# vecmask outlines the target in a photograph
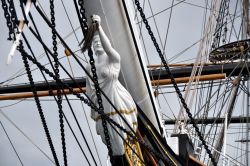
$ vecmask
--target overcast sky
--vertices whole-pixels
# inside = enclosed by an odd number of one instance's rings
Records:
[[[196,13],[202,13],[203,9],[188,6],[183,4],[176,7],[173,13],[169,33],[166,51],[168,55],[172,55],[176,54],[184,48],[189,46],[191,41],[197,41],[200,37],[201,29],[201,25],[195,22],[201,19],[202,15]],[[1,101],[0,104],[3,108],[0,109],[35,143],[51,158],[52,157],[41,123],[34,101],[29,101],[16,102],[18,101]],[[0,119],[7,131],[24,165],[51,165],[52,163],[36,148],[0,113]],[[0,63],[1,69],[0,75],[1,81],[5,81],[18,71],[23,68],[23,63],[20,54],[16,51],[11,65],[6,65],[7,56],[12,43],[6,40],[8,33],[5,19],[3,16],[3,9],[0,10],[1,32],[0,37],[1,59]],[[41,101],[44,112],[55,147],[60,161],[62,161],[62,154],[59,127],[58,120],[57,107],[55,102]],[[101,142],[99,137],[95,133],[95,129],[93,121],[89,117],[89,108],[83,110],[79,101],[71,101],[72,104],[86,136],[87,140],[91,140],[91,135],[89,132],[83,111],[85,111],[91,125],[92,132],[94,136],[101,158],[103,164],[106,164],[107,150]],[[1,126],[0,128],[0,165],[10,166],[15,165],[21,165],[11,146]],[[65,126],[69,165],[86,165],[86,161],[83,156],[72,136],[66,124]],[[56,21],[59,33],[64,37],[68,35],[72,30],[68,21],[61,2],[59,0],[55,1]],[[47,45],[51,47],[51,34],[49,29],[38,15],[34,8],[31,9],[44,41],[47,41]],[[169,10],[155,17],[160,32],[163,42],[164,42],[168,24]],[[37,56],[43,55],[43,49],[26,28],[25,33],[29,38],[30,43]],[[165,9],[171,5],[171,1],[160,0],[156,2],[151,2],[153,12],[156,13]],[[69,118],[74,129],[86,153],[88,153],[84,143],[70,113],[66,102],[64,102],[65,113]],[[76,52],[77,48],[77,41],[73,33],[66,41]],[[79,24],[76,16],[74,12],[68,12],[74,28],[77,28]],[[71,65],[74,66],[74,73],[76,77],[84,75],[77,67],[73,60],[70,58]],[[27,76],[25,75],[15,79],[12,83],[24,83],[28,82]],[[38,81],[43,80],[39,71],[33,72],[34,79]],[[149,60],[154,64],[160,63],[160,59],[153,56],[149,56]],[[68,11],[74,11],[73,3],[65,2]],[[41,4],[49,17],[49,3],[44,3]],[[63,58],[61,61],[70,72],[70,70],[67,58]],[[146,2],[145,9],[150,16],[151,14],[148,2]],[[59,56],[64,56],[62,47],[58,46]],[[77,34],[78,40],[81,40],[81,31],[77,30]],[[48,62],[45,57],[39,61],[44,64]],[[152,49],[148,49],[149,54],[156,54]],[[93,141],[89,141],[92,150],[94,151]],[[145,38],[146,42],[150,43],[150,38]],[[65,78],[67,76],[62,72],[60,75]],[[152,28],[156,34],[156,27],[152,26]],[[185,33],[184,29],[189,29],[189,33]],[[153,25],[153,19],[150,19],[150,24]],[[19,8],[19,2],[15,5]],[[81,53],[77,52],[78,56]],[[89,153],[88,158],[90,159]],[[195,26],[195,28],[190,28]],[[14,104],[10,106],[7,105]]]
[[[204,9],[199,6],[204,6],[205,1],[187,0],[185,1],[198,5],[198,6],[193,6],[189,4],[182,3],[173,8],[171,23],[169,29],[165,52],[169,59],[194,43],[200,39],[203,25],[202,24]],[[52,157],[35,103],[32,99],[24,101],[0,101],[0,111],[6,115],[38,146],[51,158]],[[38,165],[36,166],[53,165],[51,161],[47,158],[29,141],[0,113],[0,120],[4,126],[22,161],[25,166]],[[0,71],[0,82],[7,80],[11,77],[18,71],[23,70],[23,63],[20,54],[16,51],[11,64],[6,66],[7,58],[12,42],[6,40],[8,36],[8,31],[2,8],[0,10],[0,48],[1,52]],[[94,122],[90,118],[90,111],[85,105],[83,109],[79,100],[73,100],[71,102],[86,137],[95,156],[96,156],[95,147],[92,141],[90,132],[86,118],[87,118],[96,143],[102,164],[106,166],[107,152],[106,148],[102,143],[100,139],[96,134]],[[57,154],[62,165],[62,155],[58,115],[56,102],[51,101],[47,101],[53,98],[41,98],[42,105]],[[2,126],[0,126],[0,165],[6,166],[21,165],[7,138]],[[88,165],[82,154],[67,125],[65,124],[68,161],[69,165]],[[159,31],[163,45],[167,31],[170,9],[155,16],[155,20],[151,18],[149,21],[160,45],[161,44],[157,34],[157,30]],[[60,0],[55,0],[56,21],[58,30],[63,38],[70,34],[72,30]],[[48,46],[52,47],[51,34],[49,29],[39,16],[34,8],[32,8],[32,13],[35,19],[42,37]],[[64,55],[63,48],[60,44],[58,47],[59,56],[64,58],[60,60],[71,73],[70,65],[73,65],[73,72],[75,77],[83,77],[85,74],[70,56],[68,60]],[[169,7],[172,1],[160,0],[150,2],[146,1],[145,9],[147,17],[151,15],[150,4],[154,14]],[[48,61],[44,55],[42,47],[26,28],[25,33],[37,57],[41,56],[44,57],[38,61],[45,65]],[[65,113],[78,137],[83,148],[87,154],[92,166],[93,163],[71,113],[65,100],[63,106]],[[156,54],[149,37],[145,37],[144,41],[146,44],[148,54],[146,55],[151,64],[159,64],[160,60]],[[82,37],[81,30],[76,30],[77,39],[73,33],[65,40],[75,52],[79,49],[77,40],[79,41]],[[69,12],[74,10],[73,2],[69,3],[68,1],[64,0],[71,21],[75,30],[79,25],[75,12]],[[196,45],[190,49],[181,57],[176,59],[174,62],[182,62],[184,58],[186,60],[196,56],[198,45]],[[19,83],[28,83],[27,75],[15,79],[8,84]],[[173,92],[173,100],[170,100],[173,105],[178,105],[172,108],[177,112],[180,108],[175,94]],[[42,81],[43,79],[39,71],[32,72],[35,81]],[[43,2],[42,7],[50,18],[49,7],[49,2]],[[159,109],[169,115],[167,106],[159,104]],[[61,78],[67,78],[66,74],[61,72]],[[85,59],[79,51],[75,53]],[[15,2],[16,6],[19,8],[19,2]],[[157,27],[153,26],[154,20],[157,24]],[[83,59],[81,61],[85,66],[86,64]],[[145,28],[141,31],[146,34]],[[72,99],[76,97],[69,96]],[[99,165],[98,157],[96,159]],[[20,9],[16,10],[20,13]]]

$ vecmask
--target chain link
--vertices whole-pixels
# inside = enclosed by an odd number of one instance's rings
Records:
[[[66,144],[64,128],[63,114],[62,105],[62,96],[60,87],[61,87],[59,82],[57,81],[56,80],[57,86],[57,100],[59,116],[60,128],[61,133],[62,149],[63,149],[64,165],[67,166],[67,161]],[[56,33],[54,27],[55,29],[56,24],[55,23],[55,19],[54,4],[54,0],[50,0],[50,11],[51,17],[52,33],[52,37],[53,43],[52,41],[53,47],[53,56],[55,64],[55,76],[58,78],[56,79],[60,79],[59,70],[58,56],[57,49]]]
[[[203,145],[211,160],[214,165],[218,165],[217,164],[213,156],[212,155],[211,151],[208,147],[205,140],[204,140],[203,136],[199,130],[199,129],[188,107],[175,81],[174,77],[171,72],[169,67],[167,64],[166,60],[165,60],[161,50],[155,38],[150,26],[149,25],[142,8],[141,8],[139,0],[135,0],[135,5],[136,5],[138,10],[151,38],[151,39],[153,42],[157,52],[159,55],[167,73],[170,77],[171,81],[180,100],[182,104],[185,109],[187,114],[190,119],[197,134]]]
[[[59,163],[54,146],[53,145],[52,139],[51,139],[49,131],[47,125],[45,117],[43,113],[42,107],[40,103],[40,101],[38,97],[36,89],[31,72],[27,58],[32,58],[31,56],[29,57],[26,56],[27,54],[24,49],[23,46],[22,40],[20,40],[20,43],[18,48],[17,48],[20,52],[22,57],[28,78],[30,82],[31,87],[34,97],[38,110],[42,123],[47,139],[54,158],[55,162],[56,165],[59,166]]]
[[[8,6],[5,0],[1,0],[2,4],[2,9],[3,7],[4,14],[6,21],[7,26],[9,30],[9,35],[7,39],[10,40],[12,40],[12,36],[13,32],[11,20],[9,11],[8,10]]]
[[[85,98],[78,93],[74,92],[72,88],[65,83],[64,83],[59,79],[51,72],[37,61],[25,52],[22,55],[26,57],[40,69],[43,71],[55,80],[57,81],[65,88],[69,89],[70,92],[90,107],[104,117],[105,120],[113,124],[121,130],[137,141],[150,152],[157,157],[161,159],[166,162],[169,162],[169,159],[157,152],[144,142],[138,138],[136,136],[125,129],[113,120],[107,115],[100,110],[88,97],[89,96],[86,96],[88,99]]]
[[[91,66],[91,70],[94,84],[96,92],[97,101],[99,106],[99,109],[101,113],[102,124],[104,132],[106,144],[110,158],[110,162],[113,164],[114,164],[113,157],[112,145],[111,144],[109,133],[107,126],[107,123],[103,115],[104,115],[104,108],[102,103],[102,99],[99,85],[98,81],[98,77],[96,71],[95,62],[93,56],[93,52],[91,48],[89,48],[88,51],[88,55],[90,59],[89,61]],[[83,23],[84,30],[83,31],[85,34],[84,33],[85,37],[88,30],[87,20],[85,15],[84,2],[83,0],[79,0],[78,2],[80,7],[81,19]]]
[[[84,1],[82,0],[78,0],[78,3],[80,7],[81,20],[83,24],[83,29],[84,27],[83,31],[85,36],[87,34],[88,28],[87,20],[85,14]]]
[[[111,162],[112,164],[113,160],[112,158],[113,154],[112,148],[111,144],[108,130],[106,120],[103,115],[105,114],[104,112],[104,108],[102,103],[102,99],[99,85],[98,81],[98,77],[96,72],[95,61],[94,61],[92,49],[88,49],[88,55],[90,59],[91,70],[93,75],[93,80],[96,92],[97,100],[101,114],[102,123],[104,131],[105,139],[107,146]]]
[[[15,34],[15,32],[18,32],[17,23],[18,22],[16,13],[15,8],[13,1],[14,0],[8,0],[9,6],[9,11],[11,15],[10,14],[10,18],[12,25],[12,29],[14,40],[16,39]]]

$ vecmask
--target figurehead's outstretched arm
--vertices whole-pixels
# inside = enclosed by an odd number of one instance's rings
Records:
[[[94,15],[93,14],[92,19],[95,23],[96,21],[98,25],[98,30],[97,32],[99,33],[100,39],[102,46],[106,53],[110,58],[111,61],[115,63],[120,63],[120,56],[118,52],[113,48],[110,42],[110,41],[105,33],[102,28],[101,24],[101,20],[99,16],[98,15]]]

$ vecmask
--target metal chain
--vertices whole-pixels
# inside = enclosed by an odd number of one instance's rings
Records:
[[[22,57],[28,78],[30,82],[31,87],[34,97],[38,110],[42,123],[47,139],[54,158],[55,162],[56,165],[59,166],[59,162],[57,157],[55,149],[53,145],[52,139],[51,139],[49,131],[47,125],[45,117],[43,113],[42,107],[40,103],[40,101],[38,97],[36,89],[31,72],[28,61],[27,60],[27,54],[24,49],[23,47],[22,40],[20,40],[20,43],[18,48],[17,48],[20,52]]]
[[[171,81],[180,100],[182,104],[185,109],[187,114],[190,119],[193,126],[194,127],[197,134],[203,145],[211,160],[214,165],[218,165],[217,164],[213,156],[212,155],[211,151],[208,147],[204,138],[199,130],[199,129],[188,107],[183,97],[181,92],[178,87],[176,82],[175,81],[174,77],[171,72],[169,67],[167,64],[166,60],[165,60],[161,50],[151,29],[150,25],[149,25],[142,8],[141,8],[139,0],[135,0],[135,5],[137,6],[137,10],[138,10],[141,16],[146,28],[147,29],[152,41],[153,41],[155,47],[157,52],[159,55],[168,75],[170,76]]]
[[[161,159],[166,162],[169,162],[169,158],[168,160],[166,157],[152,149],[150,145],[148,145],[144,142],[136,137],[136,136],[125,129],[113,120],[107,115],[100,110],[90,99],[87,99],[82,96],[78,93],[74,92],[72,88],[65,83],[64,83],[59,79],[51,72],[37,61],[25,52],[22,55],[26,57],[40,69],[50,76],[51,77],[60,83],[61,85],[70,90],[70,92],[86,104],[105,118],[105,120],[113,124],[119,128],[121,130],[137,141],[150,152],[157,157]]]
[[[85,34],[83,35],[87,35],[86,34],[88,30],[88,26],[87,21],[85,14],[84,1],[82,0],[78,0],[78,3],[80,7],[81,20],[83,24],[83,29],[84,27],[83,31]]]
[[[134,140],[140,143],[140,145],[141,145],[146,149],[152,154],[153,154],[161,159],[165,162],[169,164],[170,165],[176,166],[176,163],[175,163],[168,158],[167,158],[160,153],[159,153],[151,148],[151,146],[150,146],[146,144],[145,144],[143,140],[138,138],[133,134],[125,129],[112,119],[107,116],[104,116],[104,118],[108,121],[113,124],[132,138]]]
[[[10,40],[12,40],[12,36],[13,32],[12,25],[10,17],[10,13],[8,11],[8,6],[5,0],[1,0],[2,4],[3,12],[4,10],[4,15],[6,20],[7,26],[9,30],[9,35],[7,39]]]
[[[105,138],[106,144],[108,149],[109,157],[110,155],[111,164],[113,161],[112,157],[113,153],[112,148],[110,140],[109,133],[107,126],[106,120],[103,115],[105,114],[104,112],[104,108],[102,103],[102,99],[99,85],[98,81],[98,77],[96,72],[95,61],[94,61],[92,49],[88,49],[88,56],[90,57],[90,61],[89,61],[91,66],[91,70],[93,75],[93,80],[96,92],[97,100],[99,106],[99,110],[101,113],[102,124],[103,126]]]
[[[57,86],[57,100],[59,116],[60,127],[61,135],[62,147],[63,151],[64,165],[66,166],[68,165],[67,162],[66,143],[64,129],[63,113],[62,106],[62,96],[60,86],[59,87],[60,83],[57,81],[56,80]],[[52,41],[53,47],[53,56],[55,64],[55,76],[59,79],[60,79],[59,70],[58,56],[57,49],[57,43],[56,38],[55,25],[56,27],[55,20],[54,4],[54,0],[50,0],[50,11],[51,17],[52,33],[52,37],[53,43]]]
[[[15,8],[13,1],[14,0],[8,0],[9,5],[9,9],[11,16],[10,17],[12,25],[12,30],[14,39],[14,41],[16,37],[15,36],[15,32],[18,32],[17,23],[18,21],[16,13]]]
[[[93,56],[93,52],[91,48],[89,48],[88,51],[88,55],[90,59],[89,61],[91,66],[91,70],[94,84],[96,92],[97,101],[99,106],[99,109],[101,113],[102,124],[104,132],[105,137],[106,145],[108,149],[108,153],[110,157],[110,161],[113,165],[114,162],[113,159],[112,155],[113,156],[112,146],[110,140],[109,132],[107,127],[107,123],[104,117],[103,118],[104,112],[104,108],[102,103],[102,99],[99,85],[98,81],[98,77],[96,71],[95,62]],[[84,32],[85,37],[88,29],[87,20],[85,15],[84,2],[83,0],[79,0],[78,2],[80,7],[81,19],[83,23],[84,27],[83,33]]]

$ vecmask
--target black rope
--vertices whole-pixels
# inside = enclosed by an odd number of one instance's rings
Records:
[[[3,7],[4,14],[6,21],[7,26],[9,30],[9,35],[7,39],[10,40],[12,40],[12,36],[13,32],[11,20],[9,11],[8,10],[8,6],[5,0],[1,0],[2,4],[2,9]]]
[[[0,123],[9,141],[12,147],[15,152],[16,156],[17,154],[18,160],[19,160],[21,165],[24,166],[24,165],[15,147],[14,146],[14,145],[11,140],[4,126],[1,121],[0,119]]]
[[[212,154],[210,149],[209,149],[205,140],[204,139],[204,138],[199,130],[199,129],[184,99],[181,92],[176,83],[174,77],[171,72],[169,67],[167,64],[166,60],[165,60],[161,50],[160,49],[155,37],[151,29],[150,25],[149,25],[142,8],[141,8],[139,0],[135,0],[135,5],[136,5],[139,12],[147,29],[152,41],[153,42],[156,49],[167,72],[170,77],[171,81],[182,104],[185,109],[187,114],[191,121],[193,126],[194,127],[197,134],[203,145],[211,160],[214,165],[218,165],[217,164]]]
[[[71,20],[69,15],[67,11],[64,3],[63,0],[61,0],[61,2],[63,6],[65,12],[68,20],[70,24],[72,30],[79,45],[80,42],[77,36],[75,31]]]
[[[62,104],[62,99],[61,90],[58,81],[55,82],[58,84],[57,89],[57,100],[59,116],[60,128],[61,134],[62,148],[63,152],[64,164],[65,166],[69,165],[67,163],[66,144],[64,129],[63,117]],[[55,30],[54,30],[56,26],[55,21],[54,1],[55,0],[50,0],[50,5],[51,23],[53,28],[52,29],[52,37],[53,43],[52,41],[53,46],[54,56],[53,56],[55,64],[55,74],[58,79],[60,79],[59,70],[58,58],[57,47],[56,35]]]
[[[39,99],[37,95],[36,87],[35,87],[32,75],[30,69],[29,64],[27,60],[27,56],[24,55],[28,54],[24,51],[23,45],[21,39],[20,42],[18,49],[20,52],[22,56],[23,61],[25,66],[28,77],[34,97],[38,110],[42,123],[47,139],[55,161],[55,164],[58,166],[60,166],[53,143],[51,138],[50,135],[47,125],[45,117],[43,113],[43,112]],[[31,55],[30,57],[32,58]]]
[[[24,0],[18,0],[20,1],[20,5],[23,16],[26,23],[27,24],[28,24],[28,20],[26,16],[24,6],[23,7],[24,3],[23,4]]]

